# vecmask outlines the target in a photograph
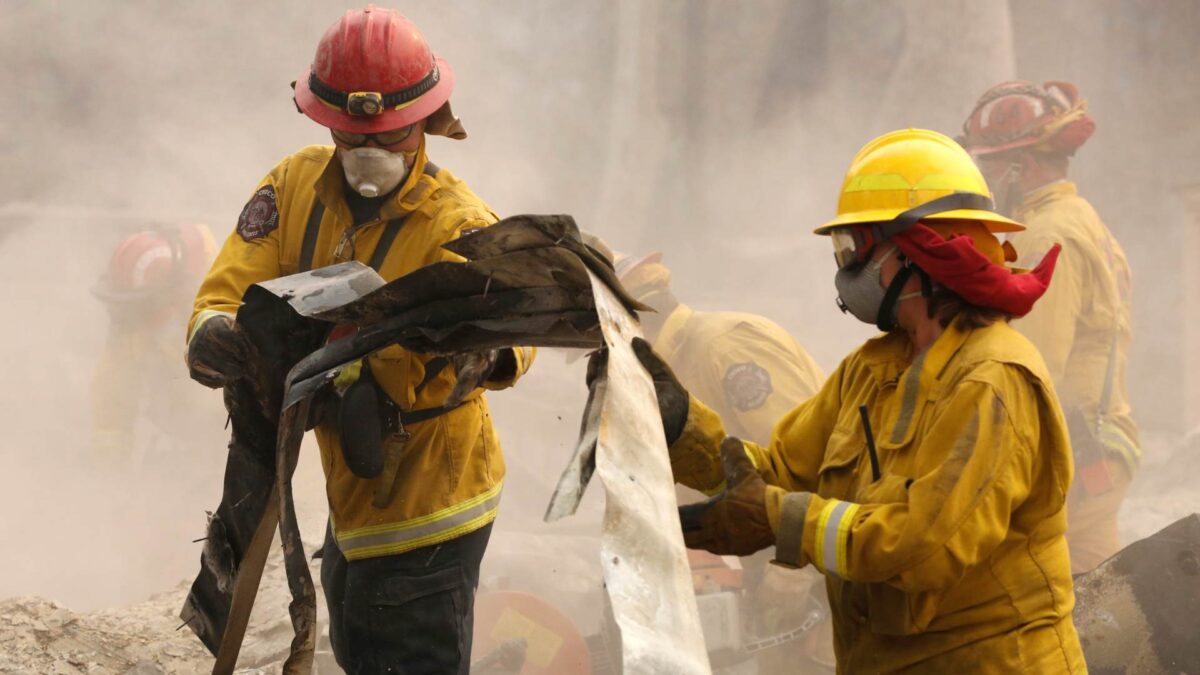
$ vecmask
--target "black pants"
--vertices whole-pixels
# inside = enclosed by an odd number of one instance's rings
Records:
[[[491,524],[457,539],[395,555],[347,562],[328,529],[326,534],[321,571],[321,577],[330,617],[330,637],[337,662],[348,675],[400,674],[407,675],[468,675],[472,639],[474,594],[478,585],[480,564],[491,533]]]

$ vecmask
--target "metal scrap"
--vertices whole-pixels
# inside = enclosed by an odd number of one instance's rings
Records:
[[[1074,618],[1090,673],[1094,675],[1146,675],[1161,673],[1200,673],[1200,551],[1200,515],[1192,514],[1175,522],[1151,536],[1129,545],[1095,569],[1075,578],[1076,604]]]
[[[666,444],[652,382],[632,350],[631,339],[642,334],[635,318],[602,278],[590,274],[598,314],[609,354],[605,373],[593,381],[578,447],[548,508],[547,520],[573,512],[594,467],[605,488],[606,506],[601,542],[601,562],[614,617],[621,631],[623,673],[711,673],[680,526]]]
[[[596,348],[603,340],[592,292],[601,278],[614,284],[605,301],[623,311],[642,307],[622,291],[608,263],[583,244],[570,216],[517,216],[444,246],[466,260],[433,264],[386,284],[360,263],[346,263],[251,286],[245,296],[237,319],[260,353],[250,376],[225,389],[233,430],[222,502],[211,522],[200,571],[180,615],[218,658],[214,673],[232,672],[274,527],[280,528],[292,598],[290,609],[295,634],[284,673],[310,672],[315,642],[315,591],[304,557],[291,496],[290,481],[312,400],[344,365],[394,343],[416,352],[443,354],[514,346],[563,346]],[[323,345],[333,324],[354,323],[358,331]]]

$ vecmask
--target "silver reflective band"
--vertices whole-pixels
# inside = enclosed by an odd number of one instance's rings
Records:
[[[498,484],[489,490],[473,498],[429,515],[398,523],[360,528],[336,534],[338,547],[348,560],[399,553],[450,539],[473,531],[493,520],[500,500],[502,484]]]

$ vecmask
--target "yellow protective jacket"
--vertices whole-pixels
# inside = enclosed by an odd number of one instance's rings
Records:
[[[1004,323],[967,331],[952,323],[926,352],[915,357],[906,334],[894,333],[874,338],[844,360],[817,394],[779,421],[769,446],[746,443],[747,453],[771,488],[768,517],[777,533],[776,559],[795,566],[813,564],[826,575],[839,673],[1083,673],[1086,669],[1071,617],[1074,599],[1066,541],[1066,498],[1072,476],[1072,460],[1064,421],[1038,352],[1025,338]],[[685,432],[670,450],[676,479],[704,490],[718,487],[723,479],[717,447],[725,432],[718,417],[694,397]],[[873,478],[859,406],[866,406],[878,453],[881,477]]]
[[[309,146],[281,161],[259,185],[200,288],[188,333],[215,313],[235,313],[245,291],[251,284],[298,272],[307,224],[317,199],[324,207],[310,265],[315,268],[353,259],[369,262],[389,220],[407,216],[378,271],[385,280],[392,280],[435,262],[462,259],[440,247],[465,232],[492,224],[498,218],[465,184],[445,169],[427,169],[423,144],[409,177],[382,208],[378,219],[360,225],[351,237],[352,217],[343,193],[343,172],[332,146]],[[394,554],[454,538],[483,527],[494,520],[506,467],[482,391],[476,390],[458,409],[407,427],[412,436],[404,450],[394,499],[384,508],[373,507],[374,481],[357,478],[345,464],[336,429],[323,425],[315,429],[327,483],[331,522],[341,551],[350,560]],[[431,357],[391,346],[368,357],[372,373],[384,392],[405,411],[439,407],[454,384],[453,368],[446,368],[417,392]],[[517,378],[532,363],[532,351],[517,349]],[[512,385],[504,381],[493,388]]]
[[[1064,408],[1078,407],[1090,425],[1104,418],[1099,437],[1109,454],[1126,462],[1132,472],[1142,457],[1137,431],[1126,391],[1126,369],[1132,336],[1131,302],[1131,272],[1123,250],[1090,204],[1078,195],[1074,182],[1057,181],[1029,194],[1017,218],[1027,225],[1027,230],[1012,236],[1013,245],[1022,253],[1022,266],[1034,265],[1056,242],[1064,245],[1050,287],[1029,315],[1012,324],[1039,347]],[[1110,369],[1112,381],[1107,411],[1099,410]]]
[[[725,423],[730,434],[759,443],[767,443],[775,422],[787,412],[816,393],[823,379],[823,373],[803,347],[780,326],[762,316],[729,312],[700,312],[680,303],[667,317],[652,347],[671,367],[687,390],[702,401],[710,402]]]

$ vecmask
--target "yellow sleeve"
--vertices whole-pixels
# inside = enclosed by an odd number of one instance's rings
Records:
[[[235,315],[245,292],[253,284],[280,277],[280,224],[288,214],[280,212],[278,195],[284,190],[289,159],[284,159],[259,184],[239,217],[238,225],[225,241],[210,270],[200,285],[188,325],[187,336],[189,341],[199,326],[206,320],[217,314]]]
[[[766,482],[790,491],[815,489],[818,470],[840,408],[841,384],[845,370],[844,362],[815,395],[783,416],[774,427],[770,443],[766,447],[744,440],[747,454]],[[719,446],[727,434],[721,419],[713,410],[693,396],[689,400],[689,416],[682,434],[670,449],[672,469],[677,482],[710,494],[720,491],[725,486]]]
[[[1085,282],[1084,277],[1088,268],[1083,250],[1077,242],[1068,241],[1064,243],[1049,287],[1030,313],[1012,324],[1036,346],[1043,357],[1053,382],[1057,384],[1063,381],[1068,360],[1075,342],[1076,320],[1083,308]],[[1047,238],[1034,238],[1023,241],[1022,246],[1030,252],[1023,256],[1020,266],[1034,266],[1055,243]]]
[[[797,492],[784,496],[777,534],[777,560],[797,566],[813,563],[820,571],[850,581],[889,584],[907,592],[943,590],[959,582],[968,568],[987,558],[1006,537],[1012,512],[1030,495],[1034,453],[1030,440],[1040,435],[1037,405],[1032,388],[1012,367],[996,363],[995,368],[1008,369],[1007,381],[1025,384],[1006,387],[1002,396],[993,383],[973,379],[960,383],[934,417],[929,431],[917,441],[916,457],[926,458],[909,488],[907,503],[861,504]],[[1019,420],[1023,431],[1018,433],[1013,420]]]
[[[758,443],[768,443],[774,425],[789,412],[816,393],[820,386],[822,375],[814,363],[795,346],[787,344],[793,342],[789,335],[773,336],[751,324],[743,323],[713,341],[708,351],[712,356],[709,376],[718,386],[712,389],[723,392],[724,398],[722,409],[731,413],[734,418],[723,420],[731,434]]]

